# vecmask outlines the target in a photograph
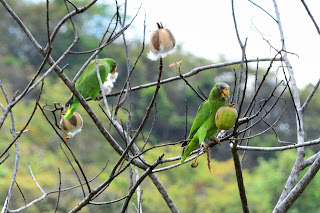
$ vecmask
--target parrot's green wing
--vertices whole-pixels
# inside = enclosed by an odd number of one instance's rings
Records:
[[[75,85],[77,90],[81,93],[84,98],[86,98],[90,97],[94,100],[95,100],[100,90],[100,85],[97,76],[95,62],[93,61],[88,65],[88,68],[90,69],[86,69],[87,72],[83,73],[84,74],[79,77],[79,81],[77,81]],[[102,83],[106,80],[107,76],[110,71],[110,68],[104,64],[99,64],[99,67],[100,75]],[[89,65],[94,65],[92,66],[89,67]],[[82,76],[83,76],[81,79],[80,78]]]
[[[188,138],[188,139],[192,139],[202,124],[207,120],[210,115],[212,111],[211,112],[210,106],[208,102],[208,100],[206,100],[199,106],[198,111],[191,127],[190,132]]]
[[[84,98],[86,98],[90,97],[94,100],[96,100],[100,90],[100,85],[97,77],[96,68],[96,63],[93,59],[79,77],[75,84],[76,89],[81,93]],[[98,62],[99,70],[102,83],[104,83],[109,73],[115,71],[117,65],[115,61],[107,58],[108,59],[99,59]],[[70,105],[65,114],[64,118],[67,120],[71,118],[75,110],[77,109],[80,104],[76,97],[74,96],[73,95],[72,100],[68,101]]]
[[[207,131],[204,125],[210,116],[212,112],[209,101],[207,100],[202,103],[199,108],[191,128],[190,133],[188,139],[192,139],[193,140],[189,141],[187,146],[183,154],[181,161],[182,164],[189,155],[204,139]],[[182,144],[183,147],[186,144]]]
[[[217,83],[210,92],[209,99],[201,104],[199,108],[191,128],[190,133],[188,139],[192,141],[187,142],[188,144],[183,154],[181,160],[182,164],[185,160],[194,149],[204,141],[209,138],[217,134],[218,133],[218,129],[215,123],[215,116],[218,109],[222,106],[226,106],[226,99],[229,94],[229,85],[222,83]],[[181,145],[183,146],[186,144],[184,143]]]

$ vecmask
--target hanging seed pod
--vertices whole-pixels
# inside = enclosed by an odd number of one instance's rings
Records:
[[[215,122],[217,127],[222,130],[228,130],[232,128],[234,126],[238,115],[236,109],[235,109],[231,107],[227,106],[225,107],[221,107],[217,110],[215,118]]]
[[[175,43],[176,45],[175,39],[173,35],[169,29],[163,28],[163,27],[162,23],[157,23],[158,29],[152,33],[150,40],[150,51],[148,54],[148,58],[151,60],[158,60],[161,56],[163,59],[166,55],[171,53],[175,51]]]
[[[68,136],[62,139],[67,140],[69,139],[75,135],[80,132],[83,126],[83,120],[81,116],[77,113],[75,112],[69,120],[64,119],[63,112],[61,115],[60,125],[59,125],[62,131],[66,133]]]

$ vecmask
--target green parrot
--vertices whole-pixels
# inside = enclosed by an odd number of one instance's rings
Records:
[[[95,60],[92,60],[84,70],[83,72],[77,80],[75,84],[75,87],[82,95],[85,98],[91,97],[93,99],[91,100],[96,100],[97,97],[100,91],[100,87],[96,71],[96,64]],[[102,83],[104,83],[109,73],[113,74],[114,73],[116,72],[117,64],[114,60],[109,58],[104,58],[106,59],[98,59],[98,64]],[[72,116],[76,109],[79,107],[80,103],[78,99],[73,95],[72,96],[68,102],[66,103],[66,107],[68,107],[67,111],[65,112],[64,119],[69,120]]]
[[[188,137],[189,141],[183,142],[182,147],[188,146],[185,149],[181,159],[181,165],[192,151],[199,145],[207,139],[213,138],[218,133],[218,129],[215,123],[215,116],[218,109],[223,106],[226,106],[226,101],[229,95],[229,90],[230,88],[228,84],[224,83],[216,83],[210,92],[208,100],[204,101],[200,106],[197,113],[192,125],[189,136]]]

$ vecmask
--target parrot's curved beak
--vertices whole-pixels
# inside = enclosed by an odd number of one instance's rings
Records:
[[[109,73],[112,74],[116,73],[116,69],[115,69],[111,72]]]
[[[221,97],[224,98],[228,98],[229,96],[229,88],[226,88],[222,90],[221,93]]]
[[[229,88],[226,88],[222,90],[221,93],[221,98],[227,99],[227,103],[228,105],[230,101],[229,100]]]

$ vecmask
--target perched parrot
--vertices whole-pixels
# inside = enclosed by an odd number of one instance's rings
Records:
[[[91,100],[96,100],[100,90],[100,87],[96,71],[96,64],[95,60],[92,60],[77,80],[75,84],[75,87],[82,95],[85,98],[91,97],[93,99]],[[106,59],[99,59],[98,62],[99,69],[102,82],[103,83],[104,83],[109,73],[114,74],[116,71],[117,64],[114,60],[109,58],[104,58]],[[76,109],[79,107],[80,103],[77,98],[73,95],[72,96],[68,102],[66,103],[66,107],[68,107],[67,111],[65,112],[64,119],[69,120],[72,116]]]
[[[197,113],[192,125],[189,136],[188,137],[189,141],[182,144],[183,147],[187,145],[182,156],[181,161],[181,165],[192,151],[199,145],[207,139],[216,139],[215,136],[218,132],[218,129],[215,123],[215,117],[217,110],[221,107],[226,106],[226,101],[229,95],[229,90],[230,88],[228,84],[224,83],[216,83],[210,92],[208,100],[204,101],[200,106]]]

